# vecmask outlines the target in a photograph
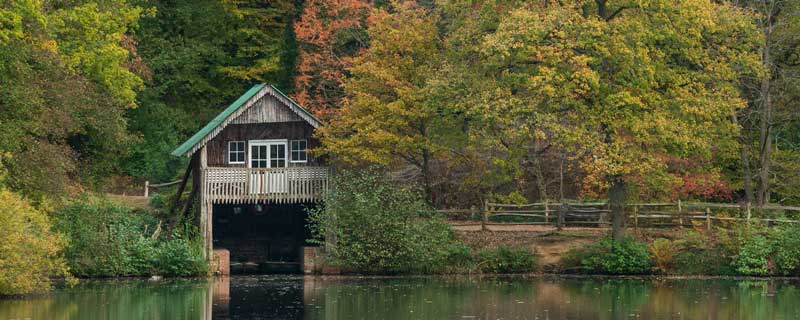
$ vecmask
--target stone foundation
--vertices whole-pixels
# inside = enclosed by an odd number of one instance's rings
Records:
[[[213,254],[210,267],[211,267],[211,272],[213,275],[228,276],[230,275],[230,252],[226,249],[213,249]]]

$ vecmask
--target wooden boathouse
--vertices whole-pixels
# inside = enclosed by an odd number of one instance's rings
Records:
[[[307,152],[319,144],[312,134],[321,124],[317,118],[272,85],[258,84],[251,88],[191,137],[172,152],[173,156],[189,157],[191,161],[178,192],[182,194],[189,176],[193,186],[189,201],[199,200],[199,218],[197,222],[204,239],[205,254],[210,260],[215,248],[227,248],[232,270],[239,264],[245,269],[256,272],[268,266],[298,270],[308,232],[305,221],[306,213],[304,208],[319,202],[328,186],[329,169],[325,166],[324,159],[318,158]]]

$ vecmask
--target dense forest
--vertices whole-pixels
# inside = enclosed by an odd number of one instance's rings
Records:
[[[314,152],[328,155],[341,166],[384,165],[397,181],[418,183],[437,207],[478,203],[488,197],[509,201],[572,198],[700,199],[713,201],[800,204],[800,134],[796,103],[800,89],[800,1],[780,0],[736,1],[578,1],[380,1],[344,0],[58,1],[10,0],[0,7],[0,155],[2,186],[38,204],[58,202],[58,197],[86,190],[109,191],[147,181],[162,182],[178,178],[187,160],[169,156],[169,152],[255,82],[273,83],[326,122],[320,134],[324,146]]]
[[[473,264],[475,270],[507,272],[506,261],[515,261],[516,270],[528,272],[534,267],[532,252],[505,248],[472,252],[437,215],[436,208],[477,206],[488,200],[507,203],[572,199],[609,199],[615,242],[603,240],[575,254],[573,263],[595,273],[650,273],[654,262],[663,273],[673,272],[663,258],[677,256],[683,266],[696,266],[697,257],[713,259],[721,269],[685,271],[680,274],[796,274],[800,267],[796,228],[757,229],[749,224],[731,232],[686,233],[685,238],[643,244],[622,236],[625,201],[690,200],[800,206],[800,0],[429,0],[417,1],[317,0],[47,0],[1,0],[0,7],[0,255],[0,295],[47,290],[52,276],[105,277],[162,275],[187,276],[208,274],[209,268],[192,216],[176,216],[167,195],[159,194],[138,207],[111,201],[101,195],[141,192],[143,182],[169,182],[182,176],[189,159],[170,156],[171,151],[255,83],[271,83],[322,119],[321,146],[312,151],[343,169],[338,192],[329,192],[326,207],[311,210],[318,235],[334,232],[343,244],[337,251],[343,257],[371,257],[369,253],[395,252],[393,259],[349,261],[350,265],[374,271],[443,271],[448,266]],[[378,250],[392,241],[401,241],[404,250]],[[356,255],[364,242],[378,247]],[[340,221],[367,226],[356,231]],[[498,261],[495,268],[480,261]],[[404,188],[418,185],[419,193]]]

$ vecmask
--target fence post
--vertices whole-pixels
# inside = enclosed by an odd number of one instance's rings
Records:
[[[706,218],[707,230],[711,231],[711,219],[710,214],[711,216],[711,211],[709,207],[706,207]]]
[[[544,203],[545,219],[545,223],[548,224],[549,222],[549,209],[547,200],[546,199]]]
[[[680,228],[683,228],[684,224],[684,222],[682,210],[682,203],[680,199],[679,198],[677,202],[678,216]]]
[[[747,221],[749,224],[751,217],[751,202],[747,202],[746,205],[746,209]]]
[[[634,222],[634,229],[638,230],[638,205],[634,204],[633,208]]]
[[[565,212],[566,206],[567,205],[562,202],[559,206],[557,210],[557,216],[558,214],[557,221],[557,230],[561,231],[563,228],[565,221]]]
[[[484,204],[483,209],[481,213],[482,217],[481,222],[481,228],[482,232],[487,230],[488,214],[489,203],[488,200],[484,200]]]
[[[144,193],[144,197],[146,198],[149,197],[149,181],[145,181]]]
[[[470,209],[470,219],[473,220],[476,218],[476,215],[478,212],[477,208],[473,205],[471,205],[469,211]]]

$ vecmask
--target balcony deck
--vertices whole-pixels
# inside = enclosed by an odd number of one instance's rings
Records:
[[[224,204],[231,203],[300,203],[321,201],[324,193],[328,188],[329,167],[309,167],[264,168],[207,167],[203,171],[204,179],[203,198],[212,203]]]

